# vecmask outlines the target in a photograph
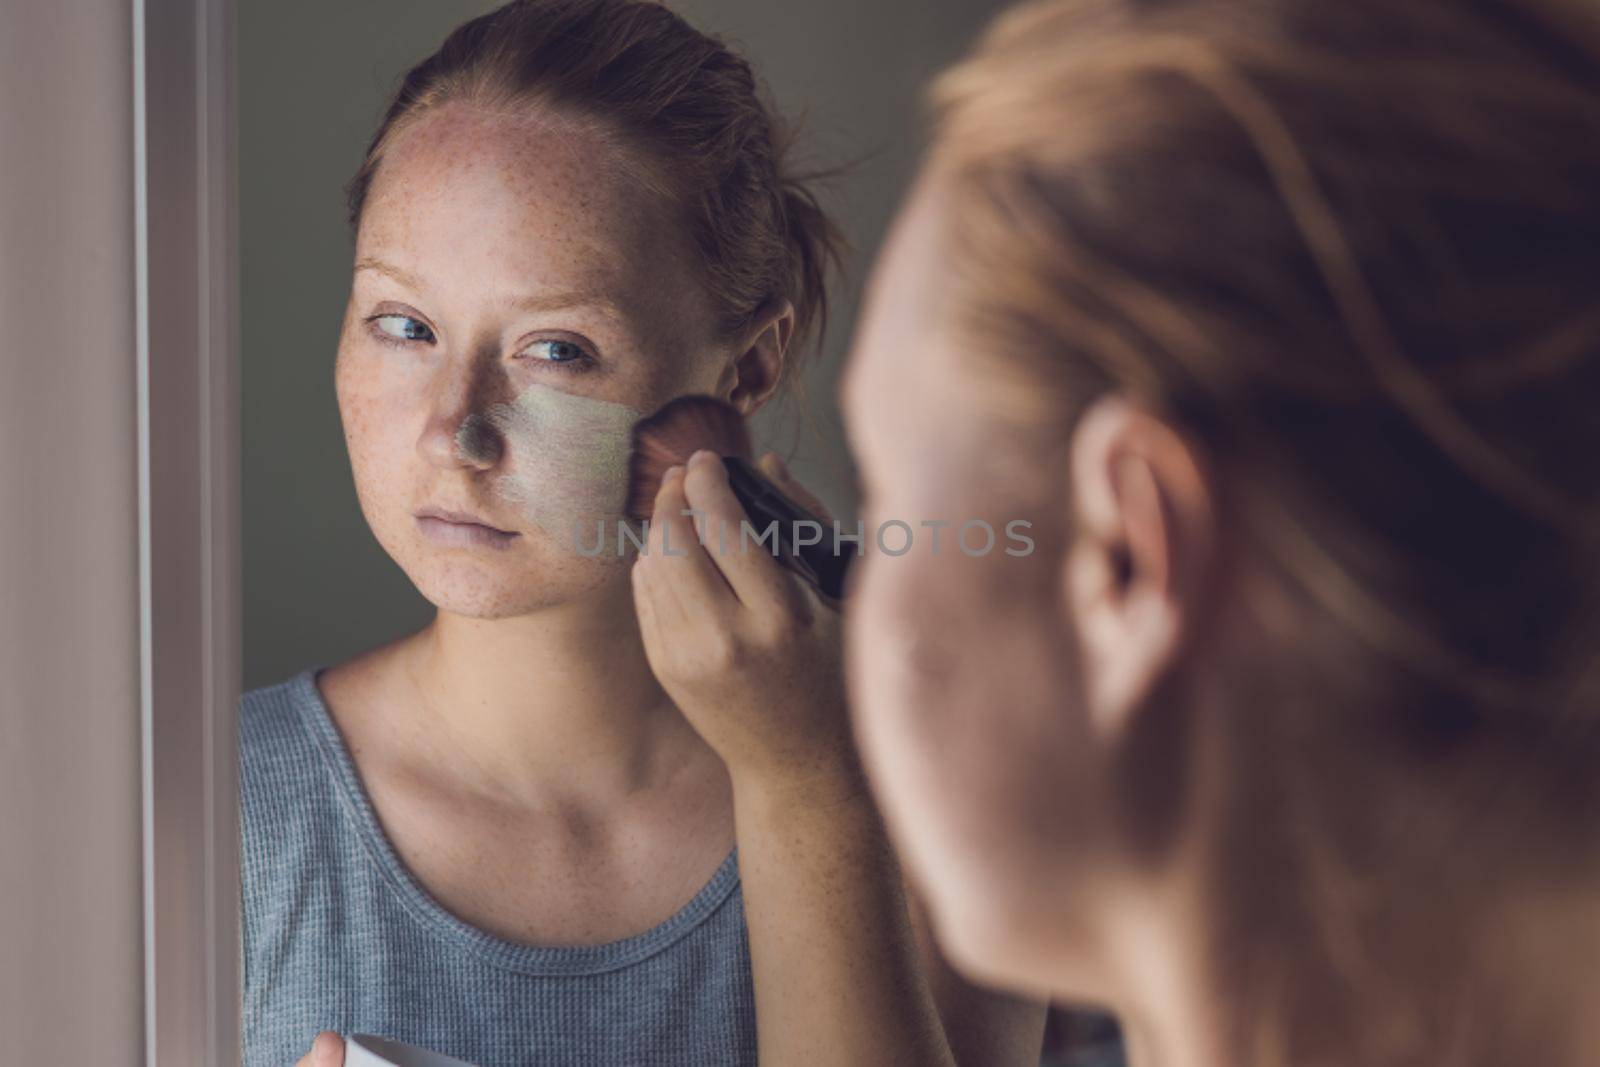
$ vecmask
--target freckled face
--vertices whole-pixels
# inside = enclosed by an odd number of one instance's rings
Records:
[[[857,735],[872,782],[898,844],[929,902],[936,928],[950,957],[974,975],[1028,988],[1060,963],[1043,931],[1062,928],[1058,908],[1074,891],[1074,847],[1086,844],[1083,721],[1075,701],[1074,643],[1063,614],[1059,565],[1066,535],[1064,459],[984,409],[993,391],[993,354],[973,352],[950,327],[938,203],[925,180],[898,221],[875,272],[843,389],[846,423],[862,476],[867,529],[898,519],[917,532],[912,550],[898,557],[871,550],[858,569],[847,619],[849,677]],[[973,527],[965,554],[958,540],[959,524],[982,518],[997,534],[996,549],[981,555],[982,529]],[[1032,549],[1005,537],[1007,522],[1025,520]],[[935,549],[926,520],[950,521]]]
[[[443,610],[488,618],[522,614],[626,584],[626,568],[613,552],[587,559],[573,550],[571,537],[535,526],[503,489],[507,467],[548,462],[535,435],[523,441],[499,437],[493,416],[534,385],[647,413],[681,392],[714,390],[719,367],[709,298],[696,283],[688,241],[669,206],[633,178],[619,147],[552,114],[511,121],[451,103],[404,129],[385,154],[365,206],[356,248],[356,267],[339,345],[335,383],[355,481],[364,515],[379,541],[428,599]],[[476,519],[476,529],[429,518],[429,511]]]

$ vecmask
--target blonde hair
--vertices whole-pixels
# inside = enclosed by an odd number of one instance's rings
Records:
[[[664,5],[644,0],[516,0],[460,26],[428,57],[407,72],[347,189],[350,224],[358,230],[367,196],[388,149],[400,131],[433,109],[456,100],[511,115],[538,115],[544,108],[620,140],[628,157],[620,161],[677,208],[696,251],[696,265],[718,311],[720,333],[736,337],[783,299],[795,307],[794,352],[809,337],[820,338],[826,328],[828,274],[839,266],[844,246],[841,231],[820,206],[810,180],[789,162],[794,136],[764,101],[749,63],[716,38],[698,31]],[[785,364],[787,378],[797,360]]]

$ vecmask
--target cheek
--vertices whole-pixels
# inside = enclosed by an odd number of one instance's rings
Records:
[[[1048,579],[1030,561],[998,555],[971,559],[956,551],[866,561],[853,612],[852,645],[855,668],[861,680],[861,716],[877,761],[930,791],[954,779],[1002,793],[1015,765],[1028,759],[1030,743],[1061,728],[1057,711],[1068,688],[1060,622],[1042,597],[1029,601],[1007,593],[1006,586],[1029,586]]]
[[[500,405],[484,416],[504,444],[505,454],[496,484],[498,492],[517,508],[524,518],[553,538],[570,543],[583,530],[613,531],[626,503],[633,427],[642,413],[627,405],[535,384],[523,391],[512,403]]]
[[[506,554],[471,554],[438,549],[418,537],[411,513],[445,479],[466,477],[437,469],[418,448],[429,416],[426,383],[383,362],[356,354],[341,359],[334,374],[338,403],[360,508],[375,538],[426,599],[442,610],[483,619],[523,615],[547,606],[626,587],[626,561],[609,552],[591,559],[576,556],[571,548],[572,529],[562,528],[559,536],[529,527],[524,546]],[[573,480],[574,456],[564,465],[559,457],[577,449],[592,466],[593,456],[587,427],[572,427],[569,410],[539,411],[555,423],[536,438],[507,442],[504,467],[516,472],[529,456],[540,457],[532,467],[552,480],[533,479],[524,489],[536,510],[570,505],[573,497],[586,499],[583,480]],[[496,493],[495,484],[515,502],[520,498],[514,479],[501,477],[470,490],[486,505]],[[508,526],[516,522],[510,511],[502,517]],[[561,403],[577,403],[581,398],[561,397]]]
[[[957,552],[867,560],[852,609],[851,662],[859,742],[895,836],[936,912],[968,940],[1000,945],[1002,932],[1049,905],[1035,896],[1040,886],[1059,885],[1061,859],[1083,838],[1084,828],[1075,824],[1076,785],[1087,777],[1074,759],[1086,750],[1079,740],[1067,635],[1049,594],[1050,568],[1042,560],[993,554],[974,559]]]
[[[341,357],[334,377],[342,427],[358,493],[365,508],[400,485],[400,473],[415,455],[414,407],[405,391],[385,386],[380,377],[358,361]]]

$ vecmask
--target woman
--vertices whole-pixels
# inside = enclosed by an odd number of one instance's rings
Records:
[[[1530,0],[1052,0],[1011,11],[938,87],[939,127],[926,167],[877,273],[845,385],[846,417],[875,519],[1031,520],[1032,553],[869,555],[854,594],[846,647],[863,758],[943,944],[968,974],[1116,1010],[1136,1065],[1590,1065],[1600,1044],[1600,661],[1600,312],[1600,15],[1591,4]]]
[[[717,463],[702,455],[664,481],[648,556],[585,551],[545,508],[587,501],[569,516],[611,514],[631,418],[685,392],[714,393],[753,413],[789,378],[797,345],[820,320],[834,231],[805,188],[787,175],[747,64],[658,5],[623,0],[524,0],[463,25],[406,78],[350,190],[357,256],[335,379],[358,496],[375,536],[439,612],[425,630],[338,666],[247,696],[243,711],[245,1061],[256,1066],[340,1062],[340,1033],[375,1032],[481,1064],[756,1064],[797,1063],[1024,1063],[1037,1048],[1040,1011],[966,987],[918,949],[899,878],[850,755],[835,613],[764,556],[717,559],[696,542],[685,508],[718,514],[736,506]],[[769,458],[768,473],[803,496]]]

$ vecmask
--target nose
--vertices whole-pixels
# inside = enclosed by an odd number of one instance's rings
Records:
[[[492,352],[476,353],[444,361],[430,383],[428,416],[418,441],[418,452],[431,464],[442,469],[488,470],[498,463],[503,450],[503,438],[487,413],[497,398],[498,361]]]

